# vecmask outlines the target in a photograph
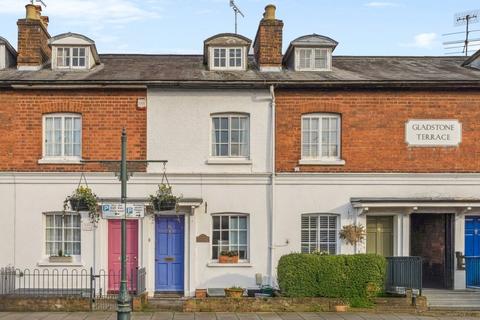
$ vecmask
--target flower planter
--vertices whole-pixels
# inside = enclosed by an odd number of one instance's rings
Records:
[[[196,289],[195,292],[195,297],[198,299],[203,299],[207,297],[207,289]]]
[[[56,263],[71,263],[73,261],[73,257],[71,256],[50,256],[49,258],[49,262]]]
[[[71,207],[73,211],[89,211],[88,205],[83,198],[72,198],[68,201],[70,202],[70,207]]]
[[[243,295],[244,291],[243,289],[231,288],[226,288],[224,289],[226,297],[235,298],[241,298]]]
[[[220,255],[218,261],[220,263],[238,263],[239,259],[239,256],[232,256]]]
[[[334,307],[333,308],[335,312],[347,312],[348,308],[348,306],[346,305],[334,305]]]
[[[176,207],[177,200],[176,199],[173,199],[169,200],[165,200],[161,201],[157,200],[153,201],[153,203],[155,211],[167,211],[174,210]]]

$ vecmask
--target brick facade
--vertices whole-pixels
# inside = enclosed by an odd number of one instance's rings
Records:
[[[332,91],[328,92],[312,91],[276,90],[277,99],[276,112],[276,172],[293,172],[295,167],[299,167],[301,172],[414,172],[418,173],[449,172],[480,172],[480,92],[457,91],[453,92],[372,92],[360,92]],[[299,165],[301,154],[301,115],[318,112],[341,114],[341,158],[346,161],[345,165],[332,166],[310,165]],[[410,119],[458,119],[462,124],[462,141],[459,147],[408,147],[405,141],[405,123]]]
[[[44,114],[53,113],[78,113],[82,115],[82,159],[120,159],[120,137],[122,128],[126,126],[128,137],[127,155],[128,159],[142,160],[146,158],[146,110],[137,109],[137,98],[146,98],[146,90],[7,90],[0,90],[0,151],[0,171],[32,171],[36,172],[51,171],[111,171],[108,167],[91,164],[83,166],[76,164],[39,164],[38,160],[42,159],[42,118]]]

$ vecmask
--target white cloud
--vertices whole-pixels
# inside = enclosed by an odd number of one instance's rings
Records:
[[[421,33],[414,36],[413,42],[407,44],[403,44],[402,46],[409,47],[424,48],[429,49],[437,45],[438,43],[438,35],[435,33]]]
[[[363,4],[368,7],[380,8],[389,7],[397,7],[398,5],[397,3],[391,2],[370,2]]]
[[[94,0],[46,0],[47,8],[43,9],[44,14],[50,16],[53,22],[54,18],[63,19],[68,19],[70,23],[88,25],[95,24],[97,29],[107,24],[122,24],[135,21],[154,18],[158,18],[160,15],[159,9],[156,5],[154,9],[141,6],[142,1],[136,0],[104,0],[100,1]],[[0,14],[14,14],[20,17],[25,13],[24,4],[17,0],[0,0]],[[156,1],[157,4],[161,1]]]

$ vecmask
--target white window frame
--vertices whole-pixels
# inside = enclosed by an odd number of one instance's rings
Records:
[[[325,251],[323,250],[319,250],[322,244],[327,245],[329,254],[339,254],[340,243],[339,239],[340,215],[328,213],[311,213],[307,214],[302,214],[301,216],[300,227],[301,231],[300,238],[300,247],[302,253],[311,253],[313,252],[310,247],[311,245],[315,245],[316,249],[313,251]],[[329,225],[329,222],[327,228],[321,228],[320,218],[335,219],[335,228],[333,231],[335,235],[335,242],[331,242],[327,235],[327,241],[321,241],[320,235],[321,231],[327,231],[328,235],[332,230]],[[303,228],[302,223],[303,218],[309,218],[316,217],[317,219],[317,223],[316,228],[311,228],[309,219],[309,225],[307,228]],[[311,232],[316,229],[316,241],[311,241],[310,236]],[[308,232],[308,242],[303,241],[303,233],[304,231]],[[335,253],[330,252],[330,245],[334,244]],[[304,245],[308,245],[308,252],[305,252],[303,249]]]
[[[42,118],[42,158],[40,162],[45,161],[45,162],[52,161],[78,162],[82,159],[83,135],[83,126],[82,115],[75,113],[51,113],[47,114],[44,114]],[[61,156],[50,156],[46,155],[46,118],[61,118],[61,130],[62,134],[61,141]],[[70,118],[68,117],[80,119],[80,151],[78,156],[65,156],[65,118]]]
[[[56,54],[55,64],[56,68],[61,69],[88,69],[89,67],[89,47],[83,46],[57,46],[59,47],[55,47],[55,56]],[[73,63],[73,53],[74,49],[79,49],[77,50],[84,49],[85,51],[85,56],[76,56],[79,58],[83,57],[85,60],[85,65],[83,66],[74,66]],[[58,65],[58,53],[60,49],[63,50],[67,49],[68,51],[69,63],[68,65],[64,65],[62,66]],[[65,60],[65,57],[62,59]]]
[[[331,70],[332,58],[332,50],[329,48],[313,48],[297,47],[299,48],[295,48],[295,70],[300,71],[329,71]],[[320,50],[325,52],[326,58],[326,68],[315,68],[315,52],[316,50]],[[306,50],[311,52],[310,57],[310,67],[301,68],[300,64],[300,52],[304,50]]]
[[[213,259],[213,247],[218,246],[219,248],[218,255],[220,255],[221,250],[221,246],[213,244],[213,231],[220,230],[220,235],[223,229],[222,230],[220,222],[220,229],[215,229],[214,228],[213,218],[218,217],[232,217],[245,217],[246,219],[247,232],[246,247],[247,247],[246,254],[246,259],[239,259],[239,263],[249,263],[250,259],[250,215],[245,213],[216,213],[211,215],[212,232],[211,235],[210,258],[213,262],[218,262],[218,259]],[[240,231],[243,230],[238,228],[234,230]],[[230,243],[229,245],[229,252],[230,250]],[[229,230],[231,230],[229,225]]]
[[[246,113],[217,113],[211,114],[210,121],[210,155],[211,159],[233,159],[246,160],[250,159],[250,138],[251,134],[250,123],[250,114]],[[232,122],[232,118],[246,118],[247,127],[246,128],[247,133],[246,144],[246,155],[232,156],[231,150],[232,140],[231,142]],[[213,124],[214,118],[228,118],[228,156],[214,155],[214,139],[213,137],[215,128]]]
[[[210,53],[209,51],[210,59],[210,69],[213,70],[245,70],[245,48],[243,47],[222,47],[216,46],[214,47],[210,47]],[[239,66],[235,66],[231,67],[229,61],[230,63],[230,50],[237,50],[240,49],[241,51],[241,65]],[[215,49],[221,50],[225,50],[226,63],[225,67],[217,66],[215,66]]]
[[[81,214],[77,213],[51,212],[47,212],[49,213],[44,213],[44,226],[43,230],[44,234],[44,245],[43,249],[46,256],[56,256],[58,253],[49,253],[47,250],[47,244],[50,242],[60,242],[58,241],[48,241],[47,230],[52,229],[58,229],[62,230],[62,237],[61,244],[63,255],[67,255],[65,248],[66,243],[79,243],[80,247],[78,254],[69,254],[69,256],[76,257],[80,257],[82,253],[82,231],[81,227],[82,219]],[[65,241],[65,230],[68,228],[73,230],[78,229],[81,238],[77,241]],[[65,216],[79,216],[80,222],[78,228],[65,227]],[[47,227],[47,216],[59,216],[62,220],[62,224],[61,228],[51,227]]]
[[[318,161],[327,163],[345,163],[341,159],[341,136],[342,120],[340,114],[328,113],[315,113],[313,114],[306,114],[301,117],[301,165],[303,161],[306,165],[310,161]],[[322,119],[326,118],[333,119],[337,119],[338,128],[337,129],[337,156],[322,156]],[[317,157],[305,156],[304,153],[304,124],[304,119],[318,119],[319,125],[318,134],[318,138]],[[308,131],[312,133],[312,130]],[[312,145],[312,143],[309,144]]]

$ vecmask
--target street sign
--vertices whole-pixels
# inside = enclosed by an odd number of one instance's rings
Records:
[[[124,204],[120,203],[101,203],[102,210],[102,214],[103,218],[108,219],[122,219],[125,215],[125,208]],[[145,216],[145,203],[126,203],[126,218],[141,218]]]

